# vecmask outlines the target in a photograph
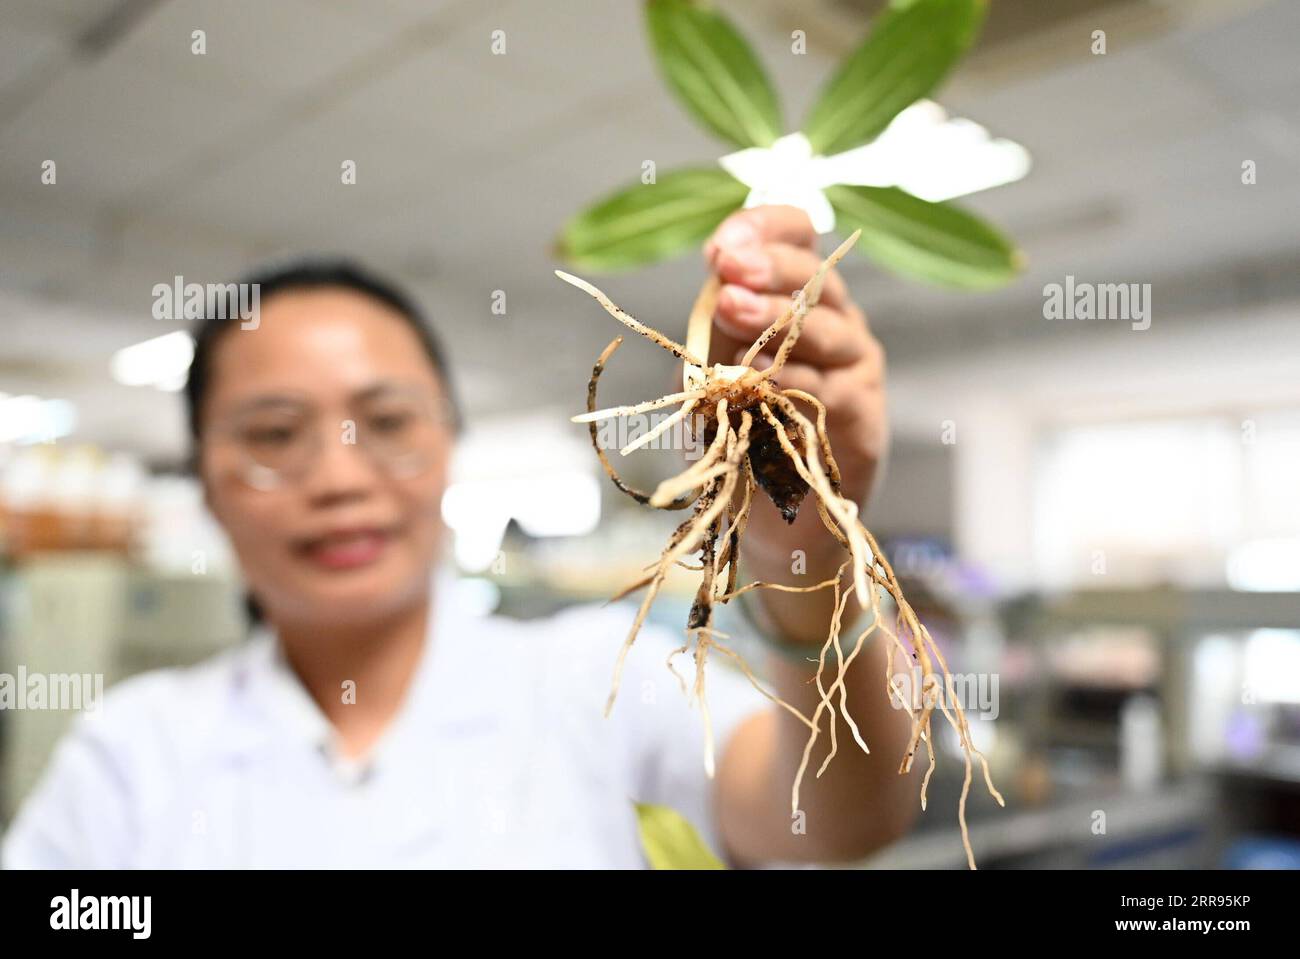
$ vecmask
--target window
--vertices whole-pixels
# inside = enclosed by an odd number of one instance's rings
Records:
[[[1161,582],[1192,586],[1232,585],[1242,589],[1300,589],[1300,410],[1234,417],[1229,415],[1070,427],[1051,432],[1040,446],[1035,479],[1034,553],[1043,581],[1049,585],[1114,586]]]

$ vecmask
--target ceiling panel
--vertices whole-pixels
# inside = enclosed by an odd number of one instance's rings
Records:
[[[1215,29],[1196,32],[1173,41],[1210,76],[1219,87],[1241,103],[1249,103],[1262,94],[1289,89],[1294,90],[1300,83],[1300,57],[1296,54],[1300,41],[1300,4],[1290,0],[1274,0],[1273,4],[1242,16]],[[1300,103],[1291,100],[1295,115],[1300,115]]]
[[[66,46],[61,40],[47,32],[36,30],[8,22],[0,33],[0,103],[20,83],[30,77],[33,71],[46,64],[57,61],[63,56]]]
[[[357,18],[302,0],[168,0],[157,7],[110,54],[157,65],[171,74],[188,79],[192,86],[205,86],[264,100],[312,89],[326,82],[352,60],[363,57],[390,38],[398,28],[381,17]],[[203,30],[206,35],[206,54],[192,53],[192,31]]]
[[[196,140],[218,138],[236,128],[254,106],[253,100],[236,100],[198,84],[180,82],[150,61],[122,57],[111,57],[89,63],[71,62],[1,131],[0,172],[7,186],[29,196],[32,184],[39,184],[40,163],[49,158],[57,162],[57,189],[75,195],[92,214],[146,189],[155,178],[193,152]]]
[[[91,0],[5,0],[4,14],[6,26],[12,24],[71,42],[80,33],[101,19],[112,6],[112,2],[95,2]]]
[[[7,0],[0,20],[0,106],[8,89],[30,98],[0,129],[0,286],[49,295],[85,310],[59,316],[60,331],[114,329],[116,338],[143,338],[156,329],[143,311],[151,285],[174,274],[226,275],[264,255],[316,249],[353,253],[416,284],[443,326],[477,410],[505,411],[520,403],[568,406],[582,389],[595,353],[618,331],[593,302],[553,279],[549,245],[564,218],[614,187],[633,181],[648,158],[661,168],[712,161],[726,148],[702,131],[665,91],[648,51],[637,0],[367,0],[171,0],[159,4],[98,60],[75,60],[65,51],[107,8],[101,3]],[[1042,285],[1067,273],[1171,283],[1266,258],[1300,256],[1294,158],[1300,151],[1300,64],[1293,51],[1300,5],[1285,0],[1163,37],[1112,38],[1112,53],[1001,74],[960,73],[940,98],[955,110],[1029,146],[1036,163],[1029,179],[961,200],[1003,226],[1026,245],[1032,261],[1024,279],[1005,291],[978,297],[898,281],[855,256],[843,269],[901,370],[914,358],[1027,336],[1039,330]],[[788,32],[810,16],[804,8],[721,0],[756,46],[780,88],[791,130],[832,67],[815,36],[808,56],[790,53]],[[688,257],[629,274],[594,278],[635,315],[677,332],[703,273],[697,258]],[[640,398],[663,389],[669,364],[652,347],[629,342],[610,371],[610,399]],[[1259,160],[1259,184],[1240,185],[1240,160]],[[58,186],[39,184],[41,159],[59,162]],[[191,55],[189,34],[207,29],[208,54]],[[340,183],[340,162],[358,162],[357,185]],[[506,317],[488,309],[495,289],[508,293]],[[491,53],[493,29],[506,30],[507,54]]]

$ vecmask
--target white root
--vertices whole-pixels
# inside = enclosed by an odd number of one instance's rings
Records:
[[[650,430],[620,449],[621,455],[626,455],[652,442],[679,422],[685,419],[697,404],[698,400],[687,400],[679,410],[667,417]]]
[[[568,283],[586,292],[598,301],[609,314],[629,328],[665,349],[677,358],[696,366],[704,366],[703,362],[687,351],[685,347],[676,343],[657,331],[645,326],[622,310],[605,294],[595,286],[582,279],[557,269],[555,275]]]
[[[706,394],[702,389],[666,395],[658,399],[630,406],[613,407],[576,415],[570,418],[572,423],[587,423],[612,418],[638,414],[655,410],[689,400],[698,400]]]

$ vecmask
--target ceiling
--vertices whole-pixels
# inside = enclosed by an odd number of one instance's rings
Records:
[[[635,0],[114,0],[6,0],[0,20],[0,388],[75,399],[88,437],[164,459],[183,448],[179,405],[160,411],[157,392],[113,385],[106,372],[111,351],[169,329],[150,315],[153,285],[162,281],[227,279],[263,257],[313,249],[352,253],[413,283],[449,342],[472,418],[580,404],[591,360],[612,334],[611,320],[551,274],[550,242],[562,221],[595,197],[636,177],[647,158],[662,168],[710,161],[723,151],[667,97],[654,71]],[[1170,336],[1242,316],[1300,301],[1300,192],[1296,180],[1300,135],[1300,5],[1289,0],[1073,0],[1048,7],[1039,0],[995,0],[987,36],[939,98],[950,109],[1028,146],[1036,163],[1028,179],[963,200],[1013,234],[1030,256],[1024,278],[1003,292],[974,296],[927,289],[883,275],[862,259],[844,268],[903,382],[923,394],[921,373],[991,349],[1010,356],[1032,341],[1035,356],[1118,341],[1122,331],[1084,323],[1067,331],[1042,320],[1043,286],[1064,277],[1153,284],[1157,313],[1152,335]],[[864,29],[871,3],[848,0],[723,2],[775,75],[792,130],[831,67]],[[599,282],[631,312],[655,326],[680,330],[703,268],[688,258]],[[660,356],[624,350],[609,376],[610,396],[640,397],[667,381]],[[790,30],[807,30],[808,55],[791,55]],[[1088,52],[1095,29],[1108,32],[1105,56]],[[344,160],[357,163],[356,185],[339,182]],[[41,164],[57,162],[57,184],[41,184]],[[1257,163],[1258,183],[1240,183],[1244,160]],[[207,53],[191,53],[192,32],[205,30]],[[491,52],[493,30],[505,31],[506,55]],[[491,311],[495,290],[506,293],[506,315]]]

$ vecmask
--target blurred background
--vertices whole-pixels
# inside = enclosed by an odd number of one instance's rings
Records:
[[[986,171],[958,137],[944,153],[959,182],[935,185],[1004,228],[1029,256],[1022,278],[994,294],[951,293],[896,279],[855,256],[841,268],[889,355],[894,451],[867,517],[956,671],[987,677],[996,698],[973,725],[1009,807],[972,792],[972,839],[982,867],[1183,868],[1300,865],[1300,187],[1300,6],[1287,0],[995,0],[981,41],[937,98],[944,111],[1022,147],[1030,162]],[[93,672],[112,682],[145,668],[193,662],[243,638],[242,592],[229,554],[190,477],[179,389],[190,356],[187,324],[153,318],[156,284],[224,282],[264,259],[308,250],[351,253],[411,284],[448,344],[470,422],[444,506],[466,588],[484,611],[528,618],[615,592],[658,552],[666,525],[607,485],[572,414],[582,409],[592,360],[615,332],[607,315],[553,277],[552,241],[563,222],[598,196],[638,178],[647,159],[663,168],[711,162],[723,152],[667,95],[649,54],[638,3],[504,0],[7,0],[0,16],[0,671]],[[794,123],[881,4],[867,0],[721,2],[758,50]],[[955,813],[962,764],[949,741],[918,829],[866,865],[963,867]],[[698,256],[596,281],[639,318],[677,337],[704,272]],[[1,710],[3,817],[31,787],[69,713]],[[1046,288],[1076,282],[1151,284],[1149,329],[1114,320],[1046,320]],[[629,342],[601,382],[609,403],[661,395],[672,371],[660,350]],[[642,451],[623,465],[643,485],[673,469],[673,453]],[[679,627],[688,601],[685,577],[657,615]],[[807,54],[792,53],[794,30],[806,31]]]

